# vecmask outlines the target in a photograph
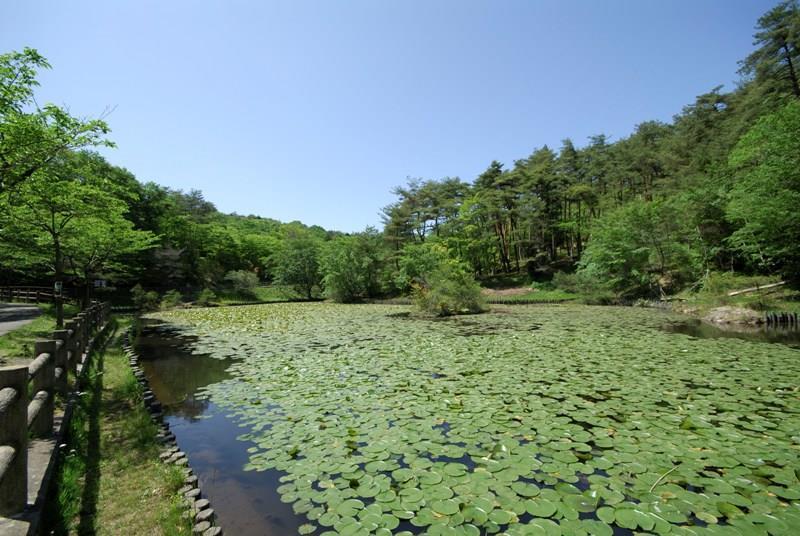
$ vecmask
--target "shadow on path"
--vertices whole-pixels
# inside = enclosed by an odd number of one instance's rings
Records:
[[[0,336],[32,321],[42,313],[36,305],[27,305],[0,303]]]
[[[79,535],[92,535],[96,533],[95,521],[97,510],[101,472],[100,465],[100,417],[102,401],[104,352],[100,352],[96,356],[93,369],[89,371],[89,379],[86,392],[89,399],[86,406],[88,427],[86,439],[86,472],[81,500],[80,519],[77,529]]]

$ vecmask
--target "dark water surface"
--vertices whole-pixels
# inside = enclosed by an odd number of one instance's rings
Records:
[[[192,354],[188,346],[194,339],[184,335],[164,324],[144,324],[135,345],[143,369],[154,393],[163,406],[165,419],[176,436],[180,447],[187,454],[205,497],[209,499],[226,534],[278,536],[297,533],[297,528],[306,521],[294,513],[290,505],[280,502],[278,491],[280,473],[276,471],[246,472],[242,469],[248,461],[247,449],[253,444],[235,439],[246,431],[233,422],[214,404],[206,400],[199,400],[194,396],[200,388],[229,378],[226,368],[235,360],[213,358],[206,355]]]
[[[718,338],[736,338],[749,341],[771,343],[781,343],[793,348],[800,349],[800,331],[796,327],[782,328],[755,327],[739,326],[735,329],[723,329],[696,319],[691,319],[681,322],[672,322],[664,325],[663,329],[668,332],[682,334],[701,339]]]

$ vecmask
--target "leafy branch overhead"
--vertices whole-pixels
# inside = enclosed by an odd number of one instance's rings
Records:
[[[22,52],[16,52],[0,55],[0,193],[13,188],[31,177],[38,171],[73,150],[98,146],[114,146],[105,137],[109,130],[108,125],[101,119],[81,119],[73,116],[67,111],[50,103],[40,107],[34,97],[34,88],[38,86],[36,75],[38,70],[50,68],[46,60],[35,50],[27,48]]]

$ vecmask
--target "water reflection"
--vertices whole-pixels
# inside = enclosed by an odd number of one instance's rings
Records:
[[[736,338],[751,341],[773,343],[781,343],[791,347],[800,349],[800,330],[787,328],[774,328],[743,326],[736,326],[736,329],[725,329],[694,319],[684,321],[665,324],[662,329],[671,333],[678,333],[698,338]]]
[[[297,532],[297,528],[306,521],[295,514],[290,505],[281,502],[277,490],[281,474],[276,471],[246,472],[242,469],[248,461],[247,449],[253,444],[235,439],[245,431],[230,419],[213,403],[195,396],[200,388],[222,381],[230,377],[227,369],[234,359],[217,359],[206,355],[192,354],[189,345],[195,338],[181,333],[168,325],[144,323],[136,341],[136,348],[143,369],[154,393],[163,406],[165,419],[176,436],[181,449],[186,452],[204,493],[211,503],[226,534],[280,536]]]

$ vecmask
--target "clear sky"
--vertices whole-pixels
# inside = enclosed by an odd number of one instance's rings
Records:
[[[0,52],[34,46],[54,65],[40,77],[39,101],[67,105],[76,116],[98,116],[108,109],[115,149],[103,152],[112,163],[126,167],[140,179],[182,189],[199,188],[221,211],[258,215],[349,231],[380,224],[379,209],[394,200],[390,190],[412,176],[433,179],[454,175],[471,182],[494,158],[509,166],[543,144],[556,148],[566,136],[583,146],[591,134],[606,133],[614,139],[628,135],[638,122],[651,119],[668,120],[697,96],[720,84],[731,90],[737,79],[737,62],[752,50],[752,32],[758,17],[778,2],[771,0],[408,0],[228,1],[169,0],[1,0],[0,5]]]

